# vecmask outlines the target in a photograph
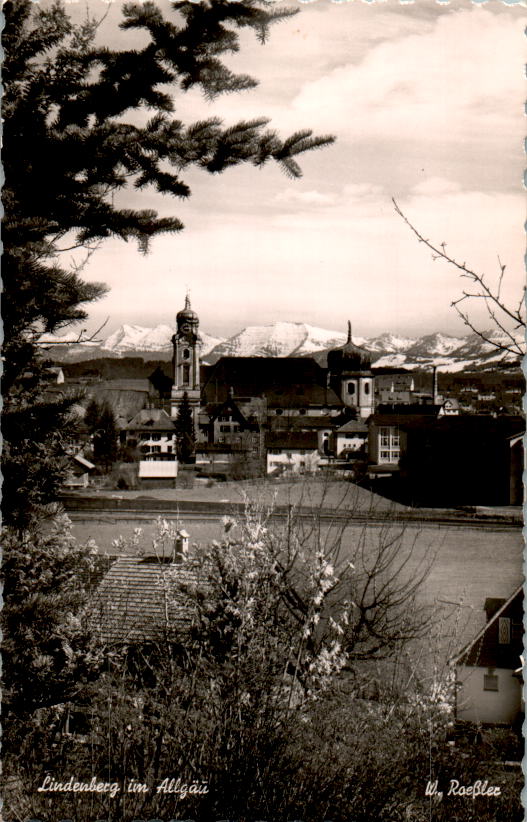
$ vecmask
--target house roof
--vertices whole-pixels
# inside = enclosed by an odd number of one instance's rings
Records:
[[[156,557],[123,556],[118,558],[109,569],[92,597],[90,620],[93,629],[104,643],[124,643],[158,641],[189,628],[194,612],[191,599],[179,586],[195,586],[201,578],[196,566],[165,562]]]
[[[71,458],[87,470],[93,470],[95,467],[95,465],[83,457],[78,453]]]
[[[498,605],[499,600],[492,598],[486,598],[484,607],[488,614],[494,612],[483,627],[469,643],[457,654],[449,660],[455,664],[480,665],[484,667],[510,667],[515,670],[518,666],[519,656],[523,647],[522,639],[513,636],[510,644],[499,647],[497,640],[498,620],[502,617],[518,614],[521,622],[523,595],[523,582],[507,600],[501,600],[502,604]]]
[[[313,450],[317,450],[318,446],[318,437],[316,432],[310,431],[306,432],[298,431],[271,431],[266,433],[265,438],[265,447],[274,449],[279,448],[290,449]]]
[[[303,415],[285,416],[272,415],[267,421],[273,430],[294,430],[299,431],[306,430],[335,429],[336,418],[326,414],[321,414],[314,416]]]
[[[216,364],[205,369],[202,393],[206,403],[225,401],[231,388],[235,397],[260,397],[281,389],[317,385],[320,389],[326,386],[326,372],[312,357],[221,357]]]
[[[143,409],[136,414],[125,427],[126,430],[169,431],[174,431],[174,422],[164,409],[155,408]]]
[[[256,420],[251,420],[246,417],[240,409],[235,399],[229,396],[226,401],[210,408],[209,422],[212,423],[217,420],[218,417],[224,415],[226,411],[229,411],[234,420],[238,422],[242,428],[253,430],[258,430],[258,424]]]
[[[372,419],[372,423],[377,423],[382,425],[389,424],[399,424],[411,422],[417,422],[435,420],[442,406],[430,404],[380,404]]]
[[[337,430],[337,434],[342,433],[368,433],[368,427],[363,421],[357,420],[350,420],[341,426]]]
[[[305,408],[316,405],[331,408],[343,408],[343,402],[332,388],[316,384],[302,383],[296,383],[274,386],[264,391],[267,402],[269,408]]]

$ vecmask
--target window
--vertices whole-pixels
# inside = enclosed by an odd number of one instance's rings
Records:
[[[183,365],[182,368],[182,383],[184,384],[188,384],[190,380],[190,369],[189,365]]]
[[[152,446],[151,449],[151,453],[160,453],[161,451],[161,446]]]
[[[484,682],[483,689],[486,691],[498,691],[499,689],[498,676],[494,674],[485,674],[484,677]]]
[[[172,453],[172,446],[171,445],[167,446],[167,450],[166,448],[167,453]]]
[[[220,425],[220,432],[225,433],[230,433],[231,429],[231,426],[229,425]]]
[[[185,359],[189,359],[190,355],[190,353],[188,349],[184,349],[182,353],[183,353],[183,358]]]
[[[350,396],[354,395],[355,393],[355,383],[351,382],[349,382],[347,387],[347,391]]]
[[[152,433],[150,436],[150,440],[153,441],[160,441],[161,437],[161,435]]]
[[[398,463],[400,455],[400,443],[399,432],[397,428],[393,426],[380,426],[378,437],[379,453],[379,463]]]
[[[369,382],[365,382],[364,385],[364,391],[365,395],[369,395],[370,393],[370,384]]]
[[[283,413],[283,409],[279,408],[275,411],[276,416],[277,415],[282,415]]]
[[[509,618],[498,618],[498,640],[499,644],[510,644],[511,640],[511,624]]]

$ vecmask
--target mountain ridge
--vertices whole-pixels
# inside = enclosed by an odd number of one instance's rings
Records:
[[[353,336],[353,342],[369,351],[375,367],[395,367],[416,368],[436,365],[446,371],[457,371],[471,367],[494,366],[501,362],[512,364],[517,358],[500,352],[473,333],[463,337],[436,332],[417,337],[409,337],[386,332],[371,338]],[[347,337],[345,333],[321,328],[300,322],[278,322],[268,325],[247,326],[229,338],[219,338],[200,331],[202,341],[201,356],[203,361],[212,364],[223,356],[313,356],[323,365],[328,351],[345,343]],[[41,337],[51,355],[64,362],[72,362],[99,357],[143,356],[151,358],[153,353],[161,359],[170,359],[172,352],[171,338],[176,329],[168,324],[160,324],[152,328],[133,324],[123,324],[106,339],[99,342],[78,343],[72,331],[60,338],[48,334]],[[500,338],[496,332],[486,332],[498,343]]]

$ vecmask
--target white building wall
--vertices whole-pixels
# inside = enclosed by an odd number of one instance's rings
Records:
[[[177,475],[178,463],[176,460],[170,461],[158,461],[152,460],[148,461],[142,460],[139,463],[139,478],[144,479],[148,478],[152,479],[175,478]]]
[[[363,435],[354,434],[336,433],[336,455],[338,456],[345,450],[357,451],[367,444],[367,435],[363,434]]]
[[[458,689],[457,696],[457,719],[478,723],[491,723],[510,724],[515,720],[521,707],[521,687],[520,682],[510,669],[497,668],[493,669],[480,667],[459,665],[456,670],[457,674]],[[484,690],[484,678],[488,673],[498,677],[498,690]]]
[[[167,436],[161,435],[160,439],[153,439],[143,434],[143,438],[139,439],[138,446],[140,448],[144,446],[149,448],[151,453],[175,453],[176,440],[175,435]],[[156,452],[152,451],[153,447],[159,447],[160,451]]]
[[[267,474],[279,467],[284,467],[288,472],[295,473],[310,473],[317,470],[321,458],[317,451],[307,451],[304,455],[297,451],[288,450],[278,454],[267,453]]]

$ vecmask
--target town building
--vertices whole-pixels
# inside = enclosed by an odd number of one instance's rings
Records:
[[[176,419],[182,402],[186,398],[191,408],[195,427],[197,423],[201,398],[200,385],[200,350],[202,342],[198,332],[199,326],[198,316],[191,308],[189,295],[186,296],[184,308],[176,315],[177,329],[176,334],[172,337],[173,351],[173,384],[171,392],[171,416]]]
[[[121,430],[121,440],[123,444],[132,449],[137,449],[143,459],[172,461],[176,459],[176,433],[173,419],[167,413],[164,409],[156,408],[147,408],[138,412]]]
[[[393,480],[389,494],[408,505],[436,507],[519,504],[522,487],[521,479],[524,421],[522,417],[505,415],[496,417],[485,415],[439,416],[440,406],[425,406],[420,410],[428,413],[404,413],[401,407],[397,413],[376,413],[369,422],[369,477],[374,480]]]
[[[334,437],[334,448],[335,456],[339,458],[344,458],[348,460],[355,459],[367,459],[368,449],[368,425],[362,420],[349,420],[335,430]]]
[[[373,413],[375,400],[374,395],[374,380],[371,368],[371,355],[365,350],[355,345],[352,340],[351,322],[348,322],[348,337],[344,346],[331,350],[328,354],[328,384],[341,399],[345,406],[356,409],[357,415],[363,419],[368,417]]]
[[[318,437],[316,431],[309,432],[287,431],[269,431],[265,437],[265,444],[267,459],[267,473],[288,474],[307,474],[314,473],[318,468],[322,459],[318,444]]]
[[[83,488],[88,488],[90,475],[95,469],[95,465],[84,457],[81,453],[68,456],[68,463],[66,475],[63,484],[63,488],[71,490]]]
[[[487,598],[484,604],[486,623],[473,639],[451,660],[456,672],[456,719],[466,721],[479,725],[494,724],[520,725],[524,711],[522,699],[523,606],[523,586],[519,586],[509,599]]]

